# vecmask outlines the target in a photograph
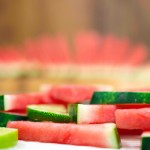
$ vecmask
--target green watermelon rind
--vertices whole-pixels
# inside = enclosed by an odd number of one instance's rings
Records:
[[[22,115],[13,113],[4,112],[0,112],[0,127],[6,127],[8,121],[12,121],[23,120],[27,120],[27,116]]]
[[[141,136],[141,150],[149,150],[150,148],[150,143],[149,145],[150,141],[150,131],[149,133],[143,132],[143,134]]]
[[[60,123],[69,123],[71,119],[69,114],[66,112],[67,113],[63,113],[59,112],[59,107],[56,111],[52,111],[42,110],[38,109],[39,105],[28,105],[27,108],[27,115],[29,120],[32,121],[38,122],[38,121],[42,122],[40,121],[50,121]],[[51,107],[53,107],[52,105]],[[38,107],[35,107],[36,106]]]
[[[15,99],[12,98],[12,95],[1,95],[0,98],[0,111],[7,111],[13,109],[12,106],[16,106],[14,104],[16,103]]]
[[[93,95],[90,103],[93,104],[121,104],[134,103],[132,104],[143,103],[150,104],[150,92],[94,92],[94,94]]]
[[[4,110],[4,95],[0,95],[0,110]]]
[[[68,107],[68,112],[71,118],[71,122],[76,123],[77,123],[78,118],[77,113],[78,115],[78,104],[69,104]]]

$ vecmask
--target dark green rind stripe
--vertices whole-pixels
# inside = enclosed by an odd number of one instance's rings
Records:
[[[24,116],[16,114],[10,113],[0,112],[0,127],[6,127],[8,121],[12,121],[23,120],[27,120],[27,116]]]
[[[141,150],[150,150],[150,134],[149,137],[142,137],[142,141]]]
[[[4,110],[4,95],[0,95],[0,110]]]
[[[30,121],[49,121],[61,123],[66,123],[70,122],[71,118],[69,115],[70,114],[65,113],[67,114],[60,114],[59,112],[59,114],[52,112],[46,112],[46,111],[44,112],[39,110],[39,111],[29,108],[27,108],[27,112],[28,118]]]
[[[69,104],[68,109],[69,114],[71,118],[71,122],[77,123],[77,118],[78,108],[78,104]]]
[[[90,103],[93,104],[117,104],[134,103],[145,103],[149,104],[150,102],[150,92],[94,92],[94,94],[93,95]]]

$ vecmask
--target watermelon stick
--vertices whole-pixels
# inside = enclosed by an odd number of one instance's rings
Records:
[[[19,139],[21,140],[30,141],[34,141],[50,143],[70,144],[75,145],[88,146],[92,146],[106,148],[119,148],[121,147],[120,138],[119,138],[116,126],[114,123],[100,124],[89,124],[79,125],[67,123],[61,123],[43,122],[39,122],[19,121],[11,121],[13,122],[8,122],[7,127],[14,128],[18,129],[19,133]]]
[[[69,107],[68,111],[70,115],[73,122],[80,124],[88,124],[105,123],[111,123],[115,122],[115,116],[116,106],[114,105],[96,105],[80,104],[70,104]]]

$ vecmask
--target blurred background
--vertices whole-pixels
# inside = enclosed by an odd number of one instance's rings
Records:
[[[3,93],[20,91],[21,92],[38,90],[39,86],[44,83],[55,84],[63,83],[74,84],[106,84],[114,86],[117,89],[121,89],[139,87],[150,87],[150,68],[149,50],[150,48],[150,0],[144,0],[82,0],[78,1],[74,0],[12,0],[0,0],[0,85],[0,92]]]

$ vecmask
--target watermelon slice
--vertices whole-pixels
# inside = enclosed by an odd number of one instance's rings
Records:
[[[8,128],[0,127],[0,149],[8,148],[12,147],[16,145],[18,141],[18,130],[16,129]]]
[[[73,122],[75,122],[79,124],[91,124],[102,123],[106,123],[115,122],[115,114],[116,106],[114,105],[92,105],[76,104],[73,104],[69,105],[69,113],[71,117]]]
[[[39,122],[19,121],[12,121],[7,124],[8,127],[18,129],[19,133],[19,140],[32,141],[46,142],[55,143],[68,144],[77,145],[94,146],[98,147],[111,148],[120,148],[121,145],[116,126],[114,123],[102,124],[98,124],[92,125],[86,124],[82,125],[58,123],[44,122]]]
[[[12,94],[8,95],[0,96],[0,110],[6,110],[4,111],[15,110],[25,110],[27,105],[32,104],[41,104],[43,103],[41,95],[36,93],[29,93],[27,94]]]
[[[120,109],[116,110],[115,114],[116,120],[116,124],[118,128],[123,129],[130,129],[128,130],[137,129],[146,130],[150,130],[150,108],[143,108],[139,109]]]

